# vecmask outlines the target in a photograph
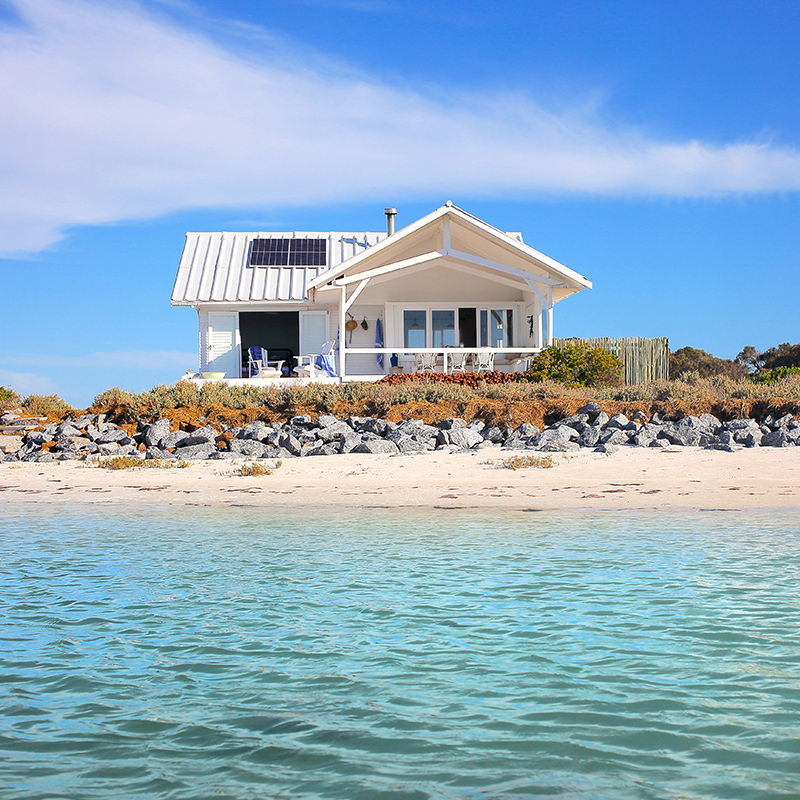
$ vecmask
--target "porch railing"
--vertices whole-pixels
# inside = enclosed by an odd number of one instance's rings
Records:
[[[409,348],[387,347],[380,348],[360,347],[345,347],[338,354],[337,366],[339,366],[341,378],[345,378],[347,374],[346,367],[346,358],[350,355],[369,355],[376,356],[380,354],[384,355],[384,369],[386,365],[386,359],[393,354],[413,358],[418,354],[434,354],[442,358],[442,369],[446,374],[449,363],[453,356],[460,356],[464,354],[472,354],[483,353],[488,351],[498,355],[521,359],[541,352],[542,348],[534,347],[451,347],[429,348],[423,347]]]

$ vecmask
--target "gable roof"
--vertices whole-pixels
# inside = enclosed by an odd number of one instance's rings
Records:
[[[592,288],[592,283],[585,277],[522,242],[521,236],[503,232],[449,202],[448,203],[379,242],[370,248],[354,255],[334,268],[321,273],[309,281],[308,288],[318,288],[346,275],[356,276],[374,266],[392,263],[391,250],[400,250],[427,229],[431,229],[448,219],[477,233],[496,250],[505,251],[515,257],[522,266],[516,270],[523,281],[527,274],[531,280],[550,278],[555,278],[559,290],[553,300],[557,301],[584,288]],[[452,251],[446,243],[443,248],[434,250],[444,259],[451,255],[455,260],[466,254]],[[492,265],[488,259],[481,259],[487,269],[492,270]],[[499,262],[495,268],[502,267]]]

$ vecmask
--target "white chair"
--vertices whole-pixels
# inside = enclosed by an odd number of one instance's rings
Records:
[[[434,353],[415,353],[415,372],[423,372],[434,371],[437,360],[437,355]]]
[[[469,354],[465,352],[461,352],[451,356],[450,369],[450,373],[466,373],[469,361]]]
[[[331,377],[337,377],[334,361],[334,355],[337,343],[336,340],[328,340],[322,345],[318,354],[309,354],[295,357],[298,363],[296,374],[301,377],[315,377],[318,370]]]
[[[481,350],[476,353],[475,360],[475,370],[477,373],[494,371],[495,352],[490,350]]]

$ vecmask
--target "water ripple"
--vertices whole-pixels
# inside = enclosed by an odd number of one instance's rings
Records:
[[[276,517],[253,509],[28,509],[7,507],[0,525],[4,557],[0,569],[0,780],[4,800],[126,798],[361,798],[490,800],[496,798],[768,800],[800,796],[800,520],[794,513],[550,514],[366,511]]]

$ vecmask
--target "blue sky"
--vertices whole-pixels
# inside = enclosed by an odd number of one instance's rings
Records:
[[[397,205],[399,226],[450,200],[502,229],[523,231],[526,242],[590,278],[596,287],[556,306],[556,335],[669,336],[674,350],[687,344],[730,358],[748,343],[760,348],[800,339],[800,103],[800,5],[796,2],[564,2],[560,3],[386,0],[281,0],[274,2],[0,0],[0,182],[0,382],[27,394],[56,392],[80,406],[113,384],[136,391],[174,380],[196,363],[196,318],[193,310],[170,308],[169,298],[186,230],[382,230],[384,205]]]

